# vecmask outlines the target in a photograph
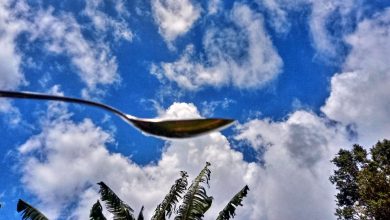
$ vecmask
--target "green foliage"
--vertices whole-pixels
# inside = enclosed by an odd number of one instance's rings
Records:
[[[339,192],[336,196],[338,208],[335,213],[339,219],[390,219],[390,141],[384,140],[371,148],[370,153],[371,157],[369,157],[366,150],[362,147],[358,145],[354,145],[352,151],[344,150],[340,150],[336,157],[332,161],[337,167],[330,179],[330,180],[336,187]]]
[[[188,175],[185,171],[181,171],[180,174],[181,174],[181,178],[177,179],[174,184],[171,188],[169,193],[165,196],[164,200],[158,205],[153,216],[152,215],[152,220],[165,220],[166,216],[170,217],[173,211],[176,210],[176,205],[182,197],[181,196],[184,192],[185,191],[188,184],[188,183],[187,179]]]
[[[177,215],[174,220],[198,220],[203,218],[204,214],[211,206],[213,197],[207,195],[206,190],[203,185],[207,185],[209,188],[209,183],[211,172],[209,169],[210,163],[206,162],[206,165],[192,183],[188,189],[178,210],[176,209],[176,205],[182,197],[181,195],[185,192],[188,184],[187,180],[188,176],[186,172],[181,171],[181,177],[175,181],[175,184],[171,187],[170,191],[165,197],[162,203],[158,205],[152,218],[152,220],[164,220],[170,217],[172,213],[176,211]],[[101,199],[105,204],[107,210],[114,215],[114,220],[135,220],[132,208],[121,200],[104,182],[99,182],[100,189],[99,191]],[[237,206],[242,206],[242,200],[247,194],[250,187],[246,186],[233,197],[224,209],[220,212],[217,220],[226,220],[234,217]],[[23,220],[48,220],[43,214],[33,207],[22,200],[19,200],[17,208],[17,212],[22,212],[22,216]],[[97,201],[90,210],[90,220],[107,220],[103,214],[103,208],[98,199]],[[143,205],[139,214],[137,220],[144,220],[143,212],[144,208]]]
[[[90,214],[90,220],[106,220],[105,216],[103,215],[102,210],[103,210],[101,205],[98,199],[96,203],[95,203],[91,209]]]
[[[246,197],[247,194],[249,190],[249,188],[247,185],[237,193],[229,202],[225,207],[219,214],[217,218],[217,220],[226,220],[230,219],[230,217],[234,218],[235,214],[235,209],[236,211],[237,206],[242,206],[242,201],[244,197]]]
[[[48,218],[38,210],[26,202],[20,199],[19,200],[17,204],[17,212],[21,212],[23,220],[48,220]]]
[[[205,188],[200,183],[204,183],[208,185],[210,178],[211,173],[209,169],[210,163],[206,161],[206,165],[195,179],[184,196],[182,205],[179,207],[178,214],[175,218],[175,220],[185,220],[189,219],[194,220],[202,219],[205,213],[209,208],[211,206],[213,197],[207,196]]]
[[[99,192],[101,196],[101,200],[104,201],[107,209],[110,212],[114,215],[114,220],[133,220],[135,219],[133,215],[133,209],[128,205],[121,200],[104,182],[100,182],[97,184],[101,187]]]

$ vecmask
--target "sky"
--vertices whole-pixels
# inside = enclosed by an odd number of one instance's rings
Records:
[[[164,140],[143,134],[113,114],[96,108],[64,103],[0,98],[0,219],[22,219],[16,211],[16,203],[20,197],[35,206],[51,219],[87,219],[92,205],[99,197],[97,182],[103,181],[137,212],[144,205],[146,218],[150,218],[157,204],[161,202],[181,170],[187,171],[191,182],[207,162],[211,163],[211,179],[208,194],[214,197],[213,204],[204,219],[214,219],[233,195],[247,184],[250,190],[235,218],[245,220],[308,219],[334,219],[336,190],[328,180],[334,169],[330,161],[341,148],[350,149],[353,144],[358,143],[368,149],[379,140],[390,137],[390,1],[386,0],[248,0],[234,1],[210,0],[206,1],[176,0],[94,0],[56,1],[0,0],[0,89],[39,92],[83,98],[105,103],[137,117],[154,118],[184,118],[219,117],[236,119],[234,125],[222,131],[184,140]]]

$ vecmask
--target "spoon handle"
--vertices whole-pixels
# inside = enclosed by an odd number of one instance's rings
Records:
[[[69,97],[53,95],[45,94],[42,93],[24,92],[8,91],[0,90],[0,98],[2,97],[11,98],[30,99],[47,100],[56,101],[60,101],[72,103],[84,104],[101,108],[112,112],[119,115],[120,116],[127,120],[131,120],[125,114],[118,110],[110,106],[97,102],[87,100],[83,99]]]

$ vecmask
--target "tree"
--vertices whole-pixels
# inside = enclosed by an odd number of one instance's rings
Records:
[[[370,149],[370,156],[364,148],[358,145],[354,145],[352,151],[341,149],[336,156],[331,162],[335,164],[337,168],[334,173],[330,178],[331,183],[336,185],[336,189],[339,191],[336,197],[337,204],[336,215],[339,219],[374,219],[378,220],[385,219],[390,219],[390,140],[384,140],[378,143]]]
[[[176,213],[175,220],[197,220],[202,219],[205,213],[210,207],[212,203],[213,197],[207,195],[205,186],[209,187],[209,183],[211,172],[209,169],[210,163],[206,162],[205,166],[194,180],[187,190],[188,181],[187,180],[188,176],[186,172],[182,171],[180,173],[180,178],[175,181],[170,190],[161,203],[156,208],[151,220],[164,220],[171,217],[172,213]],[[135,220],[134,215],[134,210],[114,193],[114,191],[103,182],[99,182],[98,184],[100,188],[100,200],[104,202],[107,211],[113,214],[113,220]],[[248,186],[244,186],[244,188],[233,197],[226,206],[219,214],[216,220],[227,220],[234,217],[237,206],[242,206],[242,200],[247,195],[249,188]],[[18,212],[23,211],[23,219],[40,220],[48,220],[45,216],[32,206],[24,202],[20,208],[18,202]],[[103,214],[103,209],[99,199],[92,207],[90,211],[90,220],[106,220],[106,218]],[[136,220],[144,220],[143,211],[144,207],[142,207]],[[182,199],[181,205],[177,209],[176,207],[180,200]]]

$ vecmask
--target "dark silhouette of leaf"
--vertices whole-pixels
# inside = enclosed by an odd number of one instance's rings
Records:
[[[182,205],[179,207],[178,214],[175,218],[175,220],[199,220],[203,217],[205,212],[209,209],[212,203],[213,197],[207,196],[205,188],[200,184],[203,183],[209,185],[210,175],[211,171],[207,168],[211,164],[208,162],[206,162],[206,165],[195,179],[184,196]]]
[[[217,216],[217,220],[226,220],[230,219],[230,217],[234,218],[235,214],[235,209],[236,211],[237,206],[242,206],[242,201],[244,197],[246,197],[248,190],[249,192],[249,188],[246,184],[243,189],[238,192],[229,202],[221,212],[220,211],[218,218]]]
[[[152,215],[152,220],[165,220],[167,215],[168,219],[169,218],[174,210],[176,210],[176,205],[181,198],[182,198],[181,194],[185,191],[188,184],[187,178],[188,176],[186,172],[184,171],[180,171],[181,176],[182,177],[176,180],[174,185],[171,187],[170,191],[165,197],[161,204],[158,205],[153,216]]]
[[[138,216],[137,220],[144,220],[144,218],[143,213],[144,207],[143,205]]]
[[[101,205],[98,199],[97,201],[93,206],[90,212],[90,220],[106,220],[106,217],[103,215],[102,210],[103,210]]]
[[[134,210],[128,205],[121,200],[104,182],[100,182],[97,184],[101,187],[100,188],[99,192],[101,196],[101,200],[104,201],[107,209],[110,212],[114,215],[114,220],[135,220],[133,213]]]
[[[23,220],[48,220],[48,218],[38,210],[26,202],[20,199],[19,200],[17,204],[17,212],[21,212]]]

